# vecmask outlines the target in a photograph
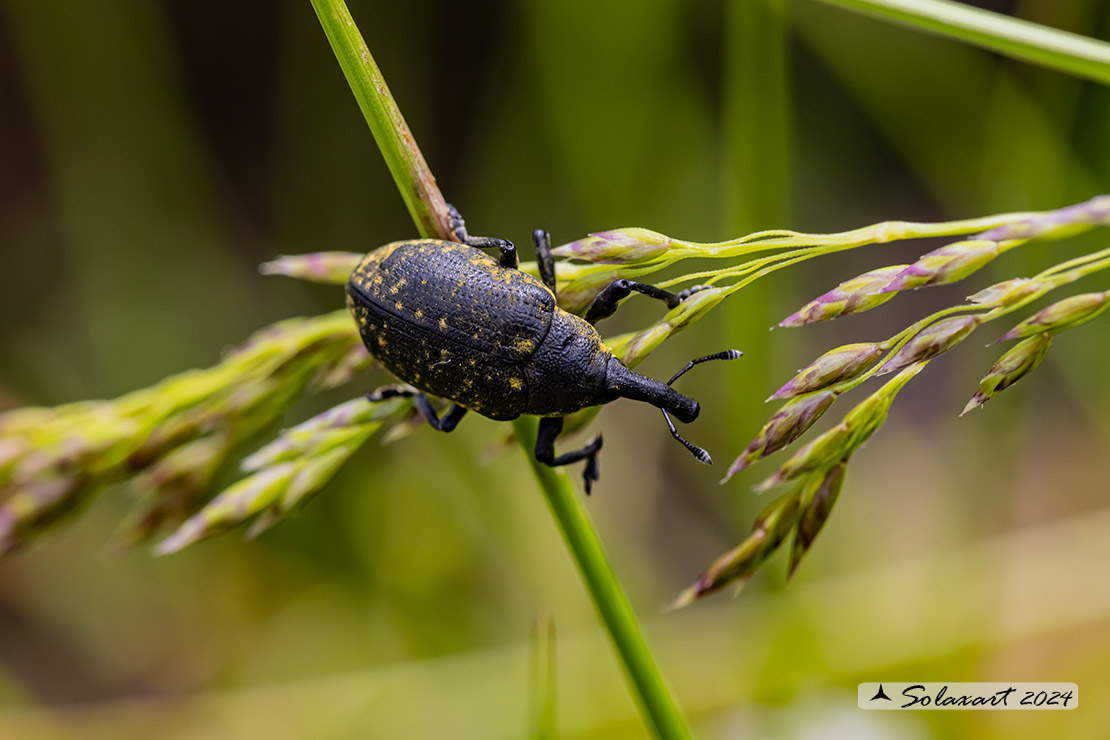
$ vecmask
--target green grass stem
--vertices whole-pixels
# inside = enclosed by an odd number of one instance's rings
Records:
[[[538,463],[532,454],[537,434],[537,422],[531,417],[514,422],[521,448],[532,465],[541,488],[614,645],[644,717],[658,740],[684,740],[692,735],[648,647],[636,617],[608,561],[597,534],[580,500],[581,495],[560,472]],[[422,235],[449,238],[444,200],[415,141],[343,0],[311,0],[322,26],[398,186]]]
[[[368,124],[414,222],[423,237],[452,238],[449,230],[446,203],[411,132],[348,9],[342,0],[310,0],[342,70]]]
[[[828,4],[835,5],[970,43],[1007,56],[1110,85],[1110,43],[973,7],[950,0],[821,0]]]
[[[583,496],[562,472],[538,462],[531,453],[537,438],[537,420],[531,417],[522,417],[513,422],[517,438],[529,461],[551,511],[587,585],[595,606],[614,644],[629,682],[635,687],[635,695],[642,713],[649,719],[655,737],[661,740],[675,740],[692,737],[685,720],[650,651],[634,612],[613,570],[595,529],[583,504]]]

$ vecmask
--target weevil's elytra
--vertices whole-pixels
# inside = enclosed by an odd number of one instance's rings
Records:
[[[468,236],[461,218],[452,209],[455,232],[460,241],[416,240],[393,242],[367,254],[352,274],[347,285],[347,302],[367,349],[394,375],[421,391],[413,396],[417,407],[433,427],[449,432],[469,409],[496,420],[511,420],[523,414],[542,416],[536,447],[536,458],[552,467],[586,459],[584,476],[587,493],[598,476],[599,437],[581,450],[556,456],[553,447],[566,414],[623,397],[648,402],[688,423],[700,413],[697,402],[665,384],[629,370],[602,341],[592,323],[613,314],[619,301],[634,290],[664,301],[673,308],[692,291],[679,294],[627,280],[617,280],[598,295],[583,320],[556,306],[554,267],[546,231],[533,234],[543,282],[517,269],[517,253],[510,241]],[[424,393],[448,399],[455,405],[440,419]],[[709,455],[682,439],[667,419],[672,434],[705,463]],[[374,397],[412,393],[395,387],[375,392]],[[732,359],[740,353],[731,351],[703,359]],[[489,247],[499,248],[500,260],[479,250]]]

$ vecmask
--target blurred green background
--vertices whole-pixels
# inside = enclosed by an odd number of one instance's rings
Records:
[[[704,367],[683,381],[705,410],[688,435],[719,461],[705,469],[672,441],[653,409],[621,401],[602,412],[603,477],[588,505],[668,676],[702,738],[1103,738],[1110,723],[1110,582],[1108,318],[1061,338],[1038,373],[970,417],[955,418],[997,353],[974,342],[934,364],[899,397],[887,426],[854,458],[837,512],[790,585],[774,562],[734,601],[723,595],[672,615],[660,609],[715,557],[744,537],[763,501],[749,487],[771,468],[759,466],[720,488],[716,481],[773,409],[761,401],[807,361],[838,343],[879,339],[997,279],[1030,273],[1108,241],[1106,230],[1067,242],[1028,244],[963,284],[900,297],[872,314],[800,330],[766,332],[803,302],[865,269],[908,261],[941,243],[883,245],[807,264],[754,285],[658,352],[641,369],[664,378],[689,357],[736,345],[747,353],[740,363]],[[644,226],[678,237],[711,242],[769,226],[831,232],[888,219],[938,220],[1064,206],[1110,189],[1110,90],[809,1],[473,2],[348,2],[443,190],[477,232],[528,242],[531,228],[549,228],[556,244],[614,226]],[[560,737],[639,738],[646,735],[589,603],[520,453],[503,445],[508,428],[473,415],[450,437],[424,429],[388,447],[373,441],[298,518],[249,543],[232,534],[166,558],[105,548],[128,500],[126,487],[113,488],[55,538],[0,564],[0,738],[518,738],[528,736],[530,629],[537,616],[553,616],[558,636]],[[257,264],[279,253],[368,249],[415,233],[308,2],[62,2],[0,1],[0,408],[114,396],[189,367],[209,365],[253,329],[281,318],[339,307],[341,290],[258,275]],[[855,707],[855,684],[875,680],[1078,681],[1083,705],[1075,712],[864,713]],[[1110,39],[1110,4],[1096,0],[995,0],[975,4],[1098,38]],[[636,297],[604,328],[613,334],[654,321],[659,305]],[[380,374],[295,407],[290,424],[383,381]],[[1073,291],[1106,289],[1096,278]]]

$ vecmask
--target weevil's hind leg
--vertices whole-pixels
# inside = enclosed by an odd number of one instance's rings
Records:
[[[511,241],[489,237],[473,236],[469,235],[466,229],[464,220],[453,205],[447,204],[448,211],[451,221],[451,228],[457,240],[470,246],[481,249],[486,248],[497,248],[500,254],[499,263],[502,267],[516,269],[519,265],[519,257],[515,246]]]
[[[658,287],[626,279],[618,279],[604,288],[595,298],[588,308],[585,318],[588,323],[595,324],[599,321],[612,315],[616,311],[619,302],[634,291],[662,301],[670,308],[674,308],[691,295],[710,286],[698,285],[680,292],[674,293]]]
[[[602,447],[602,438],[599,434],[585,447],[579,450],[556,456],[554,448],[555,441],[563,427],[564,421],[563,417],[545,417],[540,419],[535,450],[535,456],[538,461],[551,467],[563,466],[586,458],[586,463],[583,473],[585,491],[588,496],[591,492],[593,483],[598,480],[600,474],[598,453]]]
[[[371,401],[379,401],[396,397],[412,397],[415,406],[431,427],[439,431],[452,432],[469,410],[454,403],[441,418],[432,406],[426,395],[409,386],[399,385],[383,386],[366,395],[367,399]]]
[[[556,279],[554,261],[550,249],[550,235],[544,230],[538,229],[533,232],[533,241],[535,248],[535,254],[541,279],[544,284],[556,295]]]

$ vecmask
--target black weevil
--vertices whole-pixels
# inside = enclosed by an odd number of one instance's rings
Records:
[[[383,366],[412,387],[386,387],[369,395],[372,399],[411,394],[416,406],[434,429],[451,432],[469,409],[496,420],[511,420],[523,414],[541,416],[534,456],[553,468],[585,459],[584,481],[587,494],[599,474],[597,456],[602,444],[600,434],[581,450],[555,455],[554,444],[567,414],[623,397],[649,403],[661,409],[672,434],[702,462],[710,463],[709,454],[680,437],[667,413],[686,423],[698,418],[700,404],[670,387],[677,377],[701,361],[739,358],[740,351],[730,350],[691,361],[666,384],[629,370],[603,342],[592,324],[614,313],[619,301],[635,291],[663,301],[672,309],[698,288],[676,293],[622,278],[604,288],[588,308],[584,320],[557,307],[555,274],[548,233],[539,229],[532,234],[542,282],[519,270],[517,250],[509,240],[469,236],[457,211],[451,207],[452,226],[458,242],[429,239],[394,242],[366,254],[347,283],[347,301],[368,350]],[[454,402],[440,418],[424,393]],[[501,256],[497,261],[480,249],[498,248]]]

